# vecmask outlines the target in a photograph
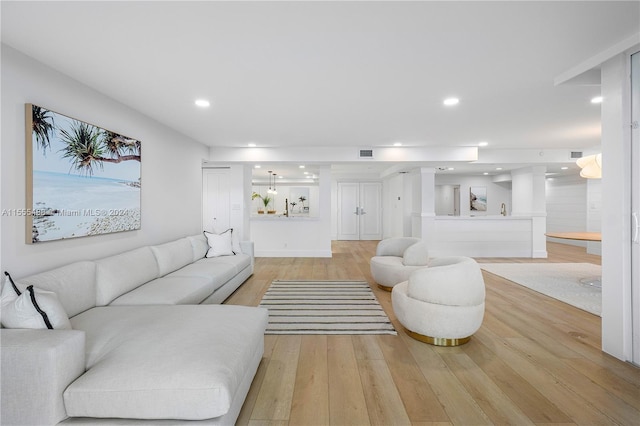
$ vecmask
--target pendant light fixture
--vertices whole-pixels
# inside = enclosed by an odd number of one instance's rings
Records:
[[[272,193],[275,195],[277,195],[276,184],[276,173],[273,173],[273,189]]]
[[[276,181],[275,183],[276,177],[276,173],[273,173],[273,171],[268,171],[269,175],[269,188],[267,191],[268,194],[272,194],[275,195],[277,194],[276,185]],[[273,188],[272,185],[272,178],[273,180]]]
[[[267,191],[268,194],[272,194],[273,192],[272,188],[271,187],[271,183],[272,171],[268,171],[269,175],[269,189]]]

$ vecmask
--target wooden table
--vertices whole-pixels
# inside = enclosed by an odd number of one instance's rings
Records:
[[[546,236],[554,238],[565,239],[579,240],[588,241],[601,241],[601,233],[597,232],[550,232],[545,234]]]
[[[601,241],[601,233],[597,232],[551,232],[544,234],[548,237],[563,239],[567,239],[587,241]],[[581,283],[589,286],[601,288],[601,277],[591,277],[580,280]]]

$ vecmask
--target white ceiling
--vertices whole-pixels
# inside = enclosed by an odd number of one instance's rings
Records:
[[[479,141],[488,141],[490,149],[589,149],[600,144],[600,107],[589,102],[600,90],[598,85],[554,85],[554,78],[578,64],[640,31],[640,2],[587,1],[518,2],[452,1],[259,2],[169,1],[76,1],[62,2],[1,1],[2,42],[209,146],[244,147],[251,141],[262,147],[330,146],[384,147],[400,141],[404,146],[476,146]],[[450,95],[461,98],[457,107],[443,107],[442,100]],[[213,104],[206,110],[194,106],[195,98],[206,98]]]

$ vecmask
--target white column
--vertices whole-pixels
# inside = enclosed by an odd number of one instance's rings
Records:
[[[531,217],[532,223],[532,258],[547,258],[545,231],[546,233],[546,213],[545,180],[546,166],[534,166],[512,171],[512,216],[524,216]]]
[[[604,100],[601,106],[603,164],[602,193],[602,350],[622,360],[632,360],[631,316],[630,217],[631,170],[629,158],[630,148],[630,117],[627,55],[621,54],[602,64],[601,69],[601,94]]]
[[[419,236],[428,243],[433,240],[435,223],[435,168],[420,168],[419,173],[420,179],[419,183],[420,191],[419,203],[420,221],[420,232]]]

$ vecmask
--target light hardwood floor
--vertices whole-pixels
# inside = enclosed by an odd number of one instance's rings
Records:
[[[486,288],[486,311],[482,327],[466,345],[442,349],[408,338],[394,316],[389,293],[379,290],[370,276],[369,263],[377,242],[333,242],[333,258],[257,258],[254,275],[225,303],[256,306],[273,279],[326,279],[367,280],[398,331],[398,336],[266,336],[264,356],[238,420],[238,425],[469,425],[492,424],[528,425],[533,424],[640,425],[640,370],[601,352],[601,318],[509,282],[492,274],[484,273]],[[600,257],[586,254],[584,249],[568,245],[548,243],[549,259],[476,259],[480,262],[581,262],[600,263]]]

